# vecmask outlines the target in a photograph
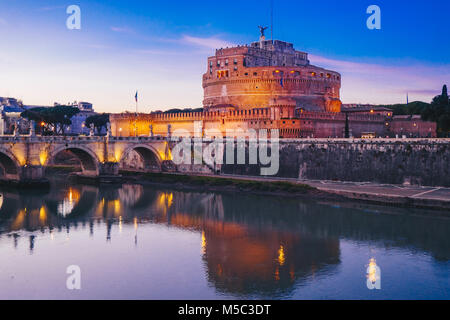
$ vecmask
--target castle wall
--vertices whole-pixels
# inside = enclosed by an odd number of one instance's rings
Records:
[[[303,68],[263,67],[245,68],[227,72],[223,77],[216,74],[205,74],[203,78],[204,96],[203,106],[207,107],[224,104],[230,104],[242,109],[249,109],[277,104],[279,100],[286,102],[287,101],[296,106],[312,111],[326,111],[339,112],[341,104],[339,99],[340,85],[339,74],[316,67],[311,66]]]
[[[131,113],[123,114],[114,114],[110,117],[113,136],[134,136],[136,126],[136,135],[150,136],[150,126],[153,126],[153,135],[165,137],[169,135],[169,125],[172,136],[194,136],[203,135],[209,131],[219,131],[222,136],[246,136],[248,130],[279,130],[279,137],[284,138],[345,138],[346,115],[342,113],[328,112],[307,112],[302,110],[296,110],[293,106],[285,105],[273,106],[275,107],[249,110],[235,110],[207,112],[194,112],[167,114],[160,113],[135,115]],[[436,123],[428,122],[416,118],[399,120],[376,114],[363,114],[356,113],[348,115],[349,133],[351,137],[361,138],[365,136],[382,137],[392,137],[405,135],[409,137],[436,137]],[[201,131],[195,133],[195,122],[200,123]]]

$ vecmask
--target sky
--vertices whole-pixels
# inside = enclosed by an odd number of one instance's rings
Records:
[[[220,1],[130,0],[126,1],[110,0],[99,1],[93,0],[0,0],[0,96],[18,98],[28,105],[51,105],[55,102],[89,101],[98,112],[135,111],[134,94],[139,90],[139,112],[145,112],[185,107],[201,107],[203,98],[202,75],[207,69],[207,57],[213,55],[216,48],[258,41],[259,33],[258,25],[270,25],[270,0]],[[311,64],[332,69],[342,74],[341,100],[345,103],[370,103],[375,104],[404,103],[408,92],[410,101],[420,100],[428,102],[440,92],[443,84],[450,84],[450,0],[356,0],[336,1],[274,0],[274,38],[294,43],[296,50],[309,52]],[[70,30],[66,27],[67,9],[71,5],[78,5],[81,10],[81,30]],[[370,15],[365,12],[373,3],[381,8],[381,30],[368,30],[366,23]]]

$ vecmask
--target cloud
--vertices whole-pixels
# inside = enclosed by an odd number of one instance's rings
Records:
[[[181,42],[187,44],[194,45],[210,49],[215,49],[235,46],[235,44],[226,41],[215,37],[211,37],[205,38],[195,37],[187,35],[184,35],[181,40]]]
[[[111,46],[102,44],[89,44],[85,46],[87,46],[87,47],[95,49],[111,49]]]
[[[450,65],[434,65],[417,62],[407,64],[403,63],[387,63],[383,64],[379,63],[353,62],[345,60],[338,60],[316,55],[310,55],[310,59],[312,63],[341,73],[342,77],[342,100],[346,103],[393,103],[404,102],[407,92],[410,96],[410,100],[416,100],[429,101],[440,92],[442,85],[449,81],[450,77]]]
[[[37,10],[40,11],[51,11],[55,10],[64,9],[67,7],[63,6],[45,6],[47,7],[42,7]]]
[[[110,28],[113,32],[122,33],[134,33],[133,29],[132,29],[128,27],[121,27],[111,26]]]
[[[185,52],[174,50],[172,51],[168,50],[150,49],[139,49],[133,51],[139,54],[159,55],[182,55],[182,56],[186,54]]]

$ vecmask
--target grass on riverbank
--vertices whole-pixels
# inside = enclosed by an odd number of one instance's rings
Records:
[[[299,193],[304,194],[317,189],[310,186],[301,184],[296,184],[288,182],[263,181],[236,179],[208,176],[196,176],[172,174],[153,173],[120,172],[125,177],[136,177],[150,182],[166,184],[179,184],[202,187],[214,187],[233,188],[244,191],[271,192],[276,192]]]

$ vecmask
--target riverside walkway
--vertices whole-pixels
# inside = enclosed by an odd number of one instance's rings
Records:
[[[431,187],[408,185],[379,184],[370,182],[349,182],[329,181],[307,180],[301,180],[293,178],[265,177],[244,176],[223,174],[217,177],[258,181],[281,181],[294,183],[305,184],[316,188],[321,191],[340,195],[350,199],[378,202],[379,203],[415,206],[427,208],[431,208],[448,209],[450,214],[450,188],[440,187]]]

